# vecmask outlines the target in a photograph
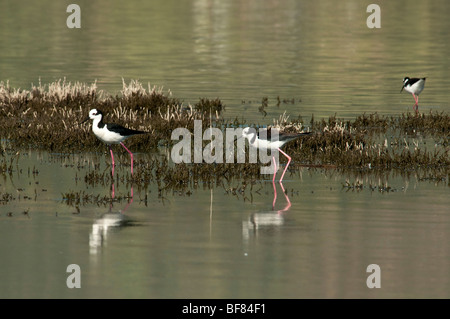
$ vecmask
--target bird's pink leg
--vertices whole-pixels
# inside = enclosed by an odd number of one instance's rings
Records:
[[[274,196],[272,207],[273,211],[274,209],[274,208],[276,201],[277,197],[277,193],[276,188],[275,181],[273,181],[274,195]]]
[[[111,146],[109,146],[111,156],[112,160],[112,176],[114,176],[114,170],[115,164],[114,160],[113,153]]]
[[[279,151],[288,158],[288,162],[284,170],[280,180],[279,182],[281,183],[284,176],[291,161],[291,157],[284,152],[280,149],[278,148]]]
[[[291,203],[288,196],[287,195],[284,188],[282,183],[280,181],[280,185],[281,187],[287,202],[287,204],[285,208],[283,210],[279,211],[279,213],[289,210],[290,206],[291,208]]]
[[[131,196],[130,200],[125,207],[121,212],[122,213],[126,211],[131,204],[132,202],[133,204],[133,187],[131,187]]]
[[[274,168],[273,183],[275,180],[277,170],[275,157],[271,157],[273,158]]]
[[[412,94],[415,101],[415,105],[413,107],[413,111],[414,109],[417,114],[418,112],[418,96],[414,96],[416,95],[413,93]]]
[[[418,102],[419,98],[420,97],[416,96],[416,109],[415,110],[417,114],[418,112]]]
[[[127,152],[130,154],[131,158],[131,173],[133,176],[133,156],[132,152],[128,150],[122,142],[119,143],[127,150]]]

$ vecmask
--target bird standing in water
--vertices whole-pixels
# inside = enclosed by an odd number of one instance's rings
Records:
[[[414,109],[417,114],[418,112],[418,98],[419,94],[423,91],[425,83],[426,78],[413,78],[405,77],[403,80],[403,84],[402,88],[400,92],[404,90],[412,94],[415,101],[415,103],[413,107],[413,111]]]
[[[278,139],[272,141],[271,134],[272,129],[256,131],[249,127],[245,127],[242,132],[242,137],[247,138],[251,146],[266,151],[270,149],[273,150],[277,150],[283,154],[288,160],[288,162],[285,168],[279,181],[281,183],[289,165],[291,161],[291,157],[280,149],[283,145],[300,137],[311,134],[311,132],[292,133],[278,132]],[[275,165],[273,180],[274,182],[277,170],[275,158],[273,156],[273,161]],[[265,134],[259,134],[263,132]]]
[[[113,123],[103,123],[103,114],[100,110],[96,109],[91,109],[88,116],[82,123],[86,122],[90,119],[93,120],[92,130],[96,137],[108,145],[110,152],[112,160],[112,175],[114,175],[114,168],[115,164],[112,150],[111,145],[114,144],[121,144],[130,155],[131,159],[131,174],[133,174],[133,155],[123,143],[124,140],[134,135],[143,134],[149,133],[148,132],[130,129],[124,127],[120,125]]]

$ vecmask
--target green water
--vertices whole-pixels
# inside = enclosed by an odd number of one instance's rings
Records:
[[[41,79],[44,84],[66,76],[68,81],[92,82],[97,81],[99,88],[114,95],[122,88],[122,80],[138,79],[142,82],[164,87],[186,103],[196,103],[200,97],[219,98],[226,104],[228,118],[243,117],[253,122],[270,123],[286,110],[292,117],[303,116],[327,117],[336,113],[340,117],[351,118],[364,112],[396,115],[402,112],[411,111],[414,101],[411,95],[400,91],[403,77],[428,77],[426,87],[419,98],[420,110],[426,112],[430,110],[448,111],[450,106],[448,93],[450,61],[449,21],[450,3],[444,0],[422,1],[409,0],[385,2],[381,6],[381,29],[368,29],[366,8],[372,1],[266,1],[262,3],[243,1],[135,1],[131,3],[116,1],[78,1],[81,11],[81,29],[68,29],[66,8],[72,1],[6,1],[0,3],[0,81],[9,80],[13,87],[29,88]],[[258,109],[264,96],[270,99],[267,118],[263,119]],[[277,106],[277,97],[287,102]]]
[[[53,155],[46,153],[24,152],[6,162],[13,163],[11,174],[5,172],[0,182],[0,195],[9,194],[8,199],[0,202],[1,256],[1,297],[64,298],[80,297],[143,298],[284,298],[335,297],[339,298],[406,297],[448,297],[450,285],[448,274],[450,256],[447,241],[450,227],[448,180],[435,178],[432,172],[372,173],[360,176],[331,170],[302,168],[295,173],[287,174],[283,183],[286,192],[276,183],[276,199],[272,181],[258,181],[241,192],[242,184],[238,181],[225,182],[211,187],[200,184],[193,189],[159,191],[156,183],[131,185],[115,180],[114,185],[86,181],[85,176],[94,169],[109,172],[109,154]],[[376,263],[382,270],[381,289],[368,289],[366,267]],[[81,268],[81,289],[68,289],[66,267],[75,263]],[[122,177],[129,173],[129,166],[119,164],[115,173]],[[127,162],[126,154],[115,154],[118,162]],[[70,201],[67,194],[81,194],[78,199]],[[147,154],[136,154],[136,160],[145,159]],[[359,185],[356,189],[347,185]]]
[[[0,173],[0,298],[17,298],[349,298],[450,297],[450,256],[448,242],[450,227],[448,174],[438,178],[431,172],[422,170],[363,174],[303,168],[284,178],[286,197],[278,183],[275,207],[272,182],[260,181],[240,193],[241,181],[180,191],[159,191],[156,182],[141,187],[116,181],[112,203],[112,184],[86,182],[85,175],[95,169],[109,171],[110,154],[74,154],[66,156],[33,150],[7,150],[0,158],[11,170]],[[292,117],[354,117],[364,112],[397,115],[412,110],[413,98],[400,90],[404,76],[427,76],[426,86],[419,99],[419,111],[449,111],[449,1],[381,1],[381,29],[368,29],[366,8],[372,1],[159,1],[76,1],[81,8],[81,29],[68,29],[66,7],[74,1],[7,1],[0,2],[0,81],[8,81],[12,87],[30,88],[31,83],[47,83],[64,77],[73,82],[97,82],[99,88],[113,95],[121,89],[122,80],[138,79],[142,82],[163,87],[186,104],[197,102],[200,97],[219,98],[226,104],[225,117],[241,117],[252,123],[270,124],[285,111]],[[80,265],[82,288],[67,288],[67,267],[70,263]],[[369,289],[366,284],[369,264],[378,264],[381,270],[381,288]],[[264,96],[270,100],[266,118],[258,110]],[[81,202],[69,204],[64,194],[81,193]],[[128,154],[117,148],[117,161],[126,163]],[[129,166],[115,168],[119,175],[127,174]],[[145,159],[148,154],[135,154],[136,160]],[[362,187],[349,188],[347,182]]]

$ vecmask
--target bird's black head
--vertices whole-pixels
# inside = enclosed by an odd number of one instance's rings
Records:
[[[100,110],[96,109],[91,109],[89,113],[89,114],[86,119],[85,119],[80,123],[83,123],[89,120],[89,119],[93,120],[97,118],[100,118],[101,121],[103,114]]]
[[[402,91],[409,81],[411,79],[408,77],[404,77],[403,80],[403,85],[400,92],[402,92]]]

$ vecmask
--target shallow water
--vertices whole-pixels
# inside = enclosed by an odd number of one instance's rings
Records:
[[[301,168],[284,179],[285,196],[279,183],[274,207],[274,188],[270,181],[259,181],[241,194],[242,181],[179,191],[159,191],[156,183],[130,186],[120,180],[113,185],[85,181],[86,174],[94,170],[109,171],[109,154],[52,154],[30,150],[8,150],[0,159],[12,172],[0,171],[0,298],[96,298],[353,298],[450,298],[450,250],[448,246],[450,220],[449,177],[422,170],[379,173],[340,172],[333,170]],[[425,1],[413,0],[386,1],[381,4],[381,29],[369,29],[366,25],[368,2],[358,1],[212,1],[205,0],[175,1],[77,1],[82,11],[82,28],[75,31],[66,27],[68,1],[7,1],[0,2],[0,81],[9,81],[11,87],[29,89],[41,79],[43,84],[65,77],[72,82],[97,82],[99,88],[114,96],[130,78],[163,87],[186,104],[194,104],[201,98],[220,98],[226,106],[225,118],[244,118],[250,124],[268,124],[285,112],[291,117],[326,118],[335,114],[341,118],[352,118],[363,113],[377,113],[397,116],[412,109],[413,98],[400,90],[404,76],[427,76],[426,88],[420,95],[419,111],[450,112],[449,86],[450,46],[448,39],[450,2],[442,0]],[[78,264],[81,270],[81,289],[69,289],[66,284],[69,264]],[[366,268],[372,264],[380,265],[381,289],[368,289]],[[267,117],[263,116],[258,110],[264,97],[268,98]],[[68,194],[81,194],[80,202],[68,200]],[[117,170],[123,177],[130,168],[121,166]],[[135,154],[138,160],[151,155]],[[128,161],[125,153],[117,161]]]
[[[1,297],[60,298],[82,297],[87,298],[313,298],[433,297],[450,298],[450,253],[447,242],[450,230],[448,179],[433,179],[433,173],[375,174],[358,176],[333,170],[301,168],[284,178],[285,194],[277,182],[274,208],[274,189],[271,181],[260,181],[240,192],[232,192],[241,184],[237,181],[225,186],[203,187],[179,191],[160,191],[151,183],[147,188],[119,183],[113,187],[115,201],[111,202],[112,185],[92,185],[83,179],[97,161],[99,170],[109,170],[107,154],[90,154],[63,156],[56,154],[25,152],[14,158],[12,175],[4,174],[0,184],[0,192],[11,194],[10,200],[0,204]],[[79,264],[81,272],[81,289],[67,289],[67,266],[71,264]],[[369,289],[365,283],[369,274],[365,270],[372,263],[381,267],[381,289]],[[67,201],[62,194],[80,192],[86,195],[79,203]],[[120,175],[128,173],[128,166],[119,166],[115,171]],[[146,154],[137,154],[136,159],[145,158]]]
[[[115,95],[122,87],[122,80],[138,79],[142,82],[164,87],[186,103],[195,104],[201,98],[220,98],[226,106],[226,118],[242,117],[250,121],[268,125],[285,111],[292,117],[328,117],[335,114],[339,117],[352,118],[365,112],[395,115],[412,110],[414,100],[410,94],[400,92],[403,76],[427,77],[426,88],[421,94],[419,102],[421,111],[450,111],[450,99],[447,93],[450,82],[448,75],[450,48],[448,35],[450,3],[444,0],[423,1],[417,0],[401,0],[381,4],[381,29],[369,29],[366,23],[368,2],[353,0],[340,3],[333,1],[300,1],[295,0],[258,2],[193,0],[189,1],[135,1],[131,4],[118,1],[98,2],[79,1],[82,22],[80,29],[68,29],[66,25],[68,2],[40,1],[38,5],[33,1],[7,1],[0,3],[0,72],[2,81],[10,80],[10,86],[30,89],[31,83],[46,83],[65,77],[69,81],[92,82],[97,81],[99,88]],[[269,99],[266,119],[257,111],[264,96]]]

